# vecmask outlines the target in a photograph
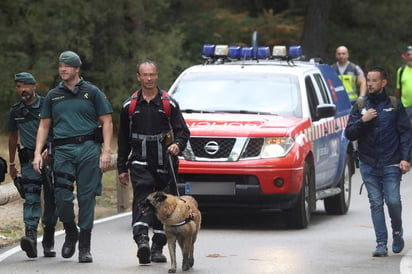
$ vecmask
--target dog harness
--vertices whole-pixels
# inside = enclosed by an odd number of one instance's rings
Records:
[[[193,213],[189,206],[186,207],[189,209],[189,216],[184,220],[180,222],[175,224],[169,225],[171,227],[177,227],[182,226],[190,222],[191,221],[195,220],[194,219]]]

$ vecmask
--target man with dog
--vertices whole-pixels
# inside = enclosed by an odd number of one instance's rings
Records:
[[[120,115],[118,142],[118,157],[117,164],[120,183],[127,185],[129,181],[128,169],[129,169],[133,188],[133,207],[132,217],[133,237],[138,247],[137,255],[140,264],[147,264],[151,262],[166,262],[166,258],[162,253],[163,248],[167,241],[161,222],[157,219],[153,212],[145,212],[145,200],[150,193],[161,190],[174,194],[176,193],[176,182],[174,181],[178,164],[177,155],[185,149],[190,133],[179,107],[178,103],[157,87],[158,76],[156,63],[149,61],[145,61],[137,65],[137,79],[141,87],[136,93],[124,102]],[[149,227],[153,228],[152,244],[150,248],[148,231]]]

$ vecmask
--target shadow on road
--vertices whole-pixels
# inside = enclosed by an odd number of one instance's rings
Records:
[[[285,223],[283,213],[278,210],[226,210],[202,211],[202,227],[208,229],[226,229],[243,230],[247,229],[254,230],[265,230],[269,229],[274,230],[291,230]],[[312,213],[311,218],[310,225],[312,225],[325,221],[329,218],[334,218],[334,216],[326,214],[324,211],[317,211]]]

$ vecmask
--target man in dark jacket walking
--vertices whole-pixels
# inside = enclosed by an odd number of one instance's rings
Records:
[[[117,163],[120,183],[126,185],[129,181],[128,169],[130,169],[131,180],[133,188],[133,210],[132,215],[133,237],[138,247],[137,255],[140,264],[147,264],[151,262],[166,262],[166,258],[161,251],[167,240],[161,223],[152,212],[145,211],[144,201],[149,194],[158,190],[163,190],[172,194],[176,194],[176,183],[173,178],[177,173],[178,160],[176,156],[184,150],[189,139],[190,133],[177,102],[157,87],[158,76],[156,63],[149,61],[144,61],[137,66],[137,79],[140,83],[141,87],[136,94],[126,100],[121,109],[118,139],[118,158]],[[152,246],[149,245],[149,227],[153,228]]]
[[[391,221],[393,241],[391,250],[395,253],[400,253],[404,247],[402,223],[402,208],[400,192],[400,183],[402,175],[410,170],[410,156],[412,136],[409,120],[404,108],[399,100],[393,100],[386,94],[387,74],[382,68],[376,67],[367,72],[367,83],[368,95],[357,100],[353,107],[345,132],[346,137],[352,141],[358,140],[358,147],[359,163],[362,179],[366,187],[370,204],[372,220],[374,227],[377,245],[373,257],[382,257],[387,256],[387,249],[388,233],[385,221],[384,202],[386,203]]]

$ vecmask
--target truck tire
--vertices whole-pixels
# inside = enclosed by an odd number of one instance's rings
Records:
[[[351,196],[351,178],[353,173],[351,171],[352,167],[351,162],[351,158],[349,153],[346,154],[344,169],[343,173],[339,182],[339,187],[342,191],[337,195],[324,199],[324,206],[327,213],[330,214],[341,215],[346,214],[349,208]]]
[[[291,228],[298,229],[302,229],[307,227],[310,222],[311,210],[310,188],[313,184],[314,178],[314,171],[312,166],[307,162],[305,162],[304,169],[302,188],[299,194],[297,202],[294,208],[288,209],[284,211],[284,215],[287,226]]]

